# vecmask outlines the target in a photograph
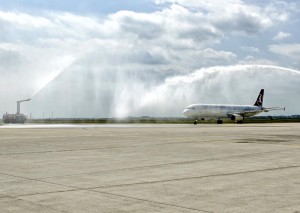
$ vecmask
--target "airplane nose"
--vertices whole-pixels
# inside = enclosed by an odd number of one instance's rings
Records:
[[[186,117],[188,117],[189,113],[189,109],[185,109],[183,112],[183,115]]]

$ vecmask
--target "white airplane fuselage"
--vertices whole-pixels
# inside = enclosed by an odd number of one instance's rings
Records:
[[[253,116],[264,111],[263,107],[250,105],[230,105],[224,104],[220,105],[212,104],[191,104],[193,105],[189,105],[183,112],[183,115],[188,118],[198,119],[205,118],[215,118],[219,119],[224,118],[230,118],[230,116],[235,115],[240,116],[240,118]],[[241,116],[239,115],[243,113],[248,115]]]

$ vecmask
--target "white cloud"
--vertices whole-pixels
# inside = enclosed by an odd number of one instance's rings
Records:
[[[49,26],[51,23],[48,19],[40,16],[33,16],[25,13],[7,12],[0,11],[0,20],[3,21],[7,22],[11,24],[14,24],[19,27],[23,27],[24,30],[26,28],[24,27],[29,27],[30,29],[35,28],[40,28]]]
[[[206,49],[204,49],[201,54],[202,56],[202,60],[207,61],[212,60],[214,64],[216,62],[214,61],[219,61],[219,63],[221,63],[220,61],[222,61],[233,62],[237,57],[234,53],[230,52],[222,51],[218,51],[208,48]]]
[[[259,7],[254,5],[246,4],[242,1],[238,0],[232,0],[228,1],[216,0],[193,1],[183,0],[157,0],[156,3],[159,4],[163,4],[170,3],[174,5],[179,5],[188,9],[194,13],[202,13],[208,23],[213,26],[218,30],[225,32],[248,34],[253,35],[259,33],[273,25],[273,17],[270,16],[268,12],[265,11],[263,7]]]
[[[241,49],[248,52],[259,53],[260,51],[257,47],[243,46],[242,45]]]
[[[281,32],[281,31],[273,37],[272,40],[277,41],[282,40],[291,36],[291,34],[289,33]]]
[[[242,59],[243,60],[238,61],[238,64],[247,65],[279,65],[276,62],[268,60],[268,59],[261,58],[257,58],[251,55],[247,55],[247,56]]]
[[[288,44],[270,45],[269,47],[270,51],[271,51],[278,54],[288,57],[296,61],[295,62],[295,63],[299,63],[300,59],[300,44],[298,43],[294,43],[296,44]]]

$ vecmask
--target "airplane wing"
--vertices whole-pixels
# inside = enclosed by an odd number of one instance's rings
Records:
[[[285,107],[281,108],[283,107],[276,107],[266,108],[262,107],[261,109],[255,110],[247,110],[240,112],[234,113],[230,113],[229,116],[230,118],[230,116],[235,114],[236,115],[240,115],[244,117],[250,117],[262,112],[267,112],[275,110],[285,110]]]
[[[263,111],[266,112],[272,111],[275,110],[284,110],[285,112],[285,107],[272,107],[270,108],[263,108]]]
[[[253,110],[251,111],[246,111],[235,113],[230,114],[230,116],[233,114],[237,114],[242,116],[245,117],[250,117],[262,112],[264,111],[262,110]]]

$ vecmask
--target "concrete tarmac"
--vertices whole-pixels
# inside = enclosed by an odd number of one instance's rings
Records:
[[[119,212],[161,212],[165,213],[184,212],[280,212],[300,213],[300,124],[292,123],[278,124],[261,124],[183,125],[52,125],[1,126],[0,131],[0,212]]]

